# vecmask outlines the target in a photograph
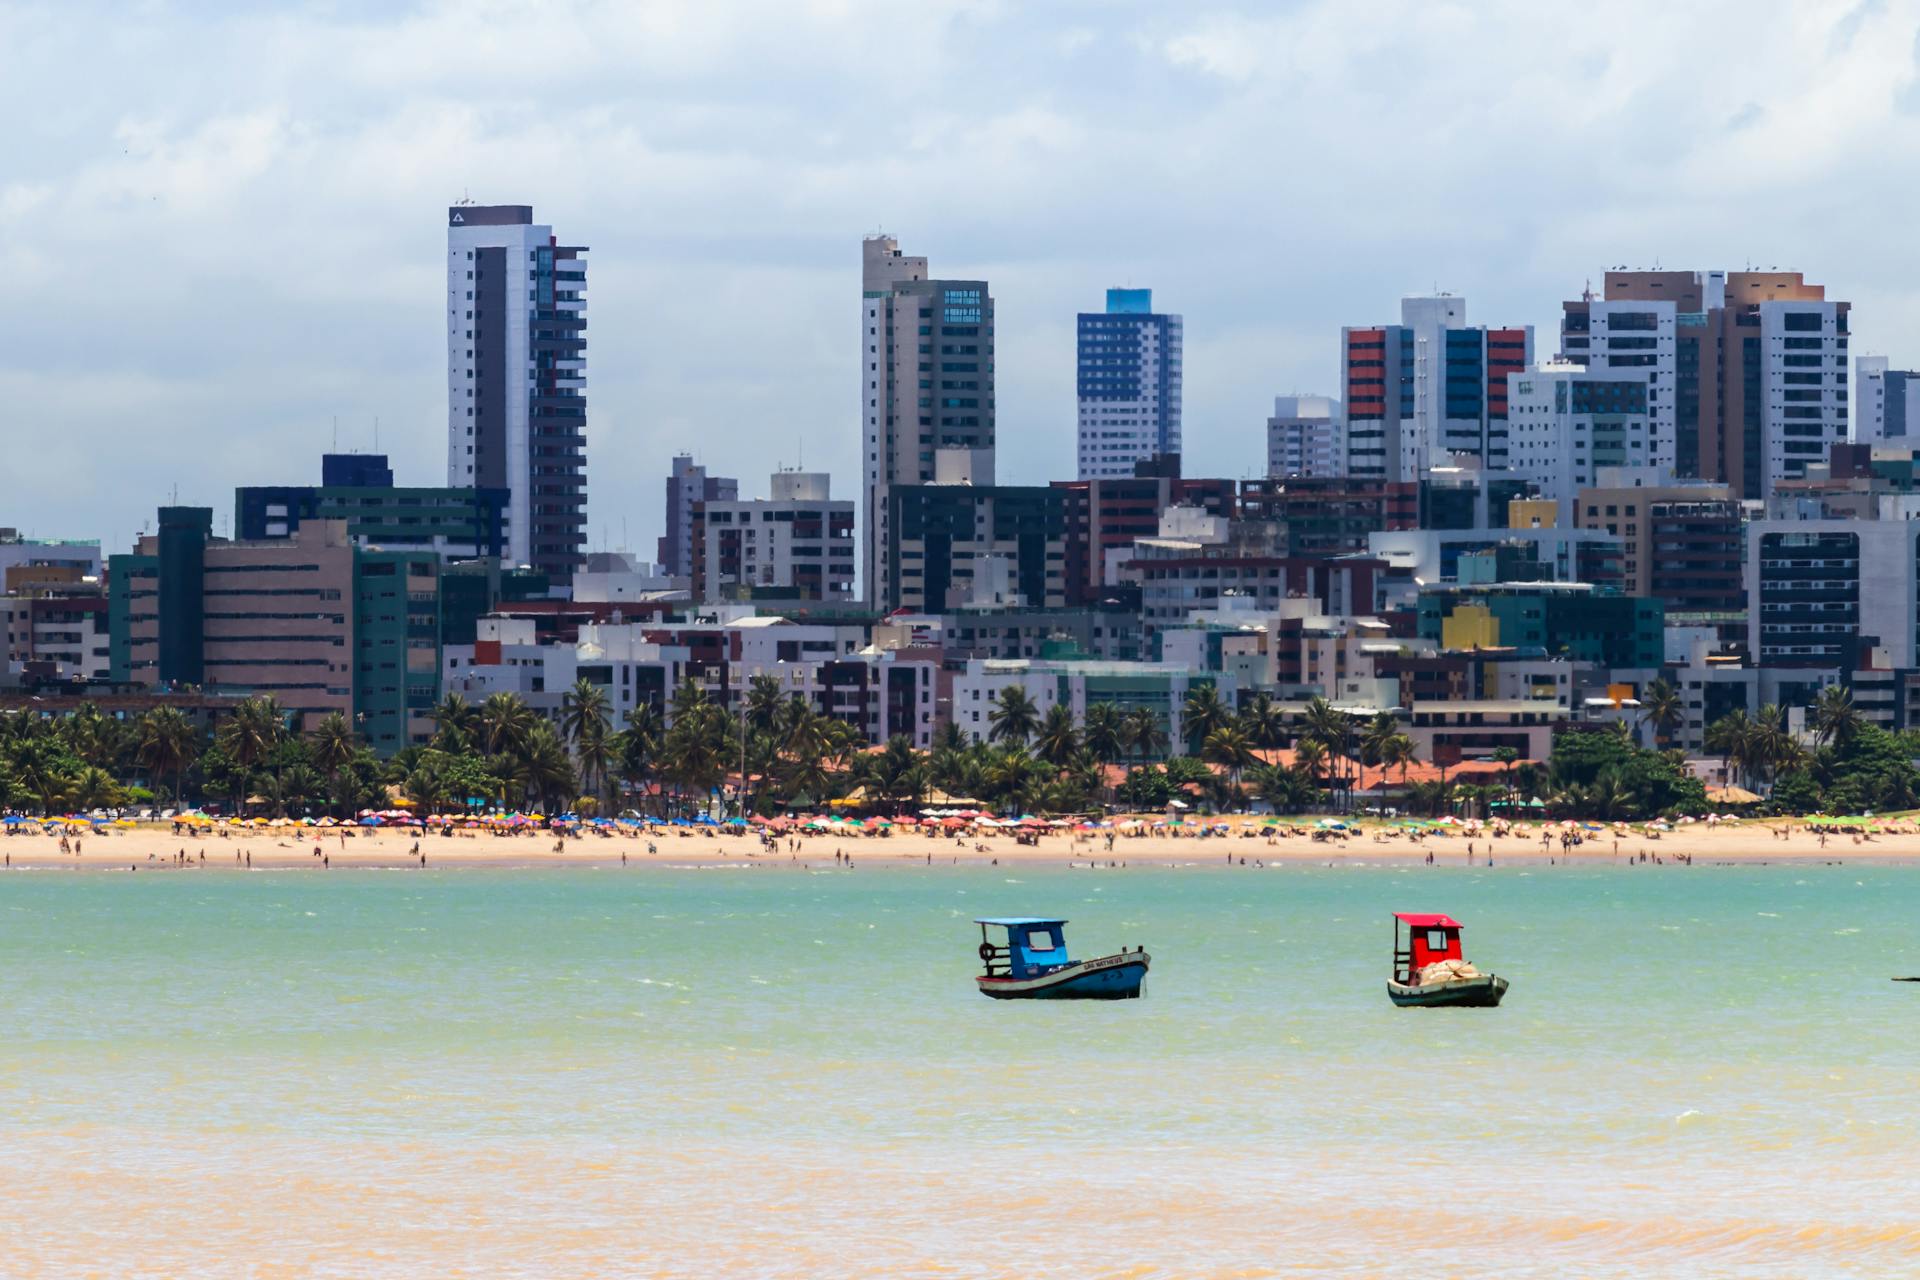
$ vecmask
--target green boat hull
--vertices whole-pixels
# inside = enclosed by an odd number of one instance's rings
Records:
[[[1495,975],[1486,975],[1481,977],[1425,986],[1410,986],[1389,980],[1388,993],[1394,1004],[1401,1007],[1494,1007],[1500,1004],[1509,986],[1508,981]]]

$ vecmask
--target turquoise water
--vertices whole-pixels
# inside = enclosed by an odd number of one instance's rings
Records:
[[[1124,869],[930,868],[238,873],[17,874],[0,878],[0,948],[9,1032],[0,1043],[0,1216],[11,1274],[363,1276],[462,1275],[1393,1276],[1920,1275],[1920,987],[1887,981],[1920,970],[1920,869],[1818,865],[1753,868]],[[972,991],[977,914],[1059,912],[1080,955],[1144,942],[1155,958],[1145,1000],[1115,1003],[992,1003]],[[1395,1010],[1384,995],[1392,910],[1446,910],[1467,923],[1467,955],[1514,983],[1498,1011]]]

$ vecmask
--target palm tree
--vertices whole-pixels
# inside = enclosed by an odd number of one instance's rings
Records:
[[[171,706],[159,706],[141,715],[135,729],[135,758],[155,778],[171,773],[174,779],[174,802],[176,810],[182,806],[183,775],[199,752],[200,735],[181,709]]]
[[[1049,709],[1038,732],[1035,748],[1041,758],[1058,767],[1064,767],[1081,751],[1081,738],[1076,728],[1071,708],[1064,704],[1057,704]]]
[[[1785,710],[1775,704],[1766,704],[1757,712],[1748,733],[1748,765],[1756,769],[1769,782],[1796,756],[1797,748],[1786,728]]]
[[[523,753],[538,719],[517,693],[498,692],[487,696],[478,710],[477,728],[480,744],[489,755],[513,755]]]
[[[1641,706],[1640,723],[1653,729],[1655,746],[1662,748],[1668,746],[1684,722],[1685,709],[1683,700],[1678,690],[1663,677],[1652,681],[1641,691],[1640,700]]]
[[[1400,733],[1399,722],[1391,712],[1383,710],[1375,714],[1369,721],[1360,738],[1361,759],[1364,764],[1377,767],[1384,764],[1387,744]]]
[[[1286,739],[1286,717],[1270,694],[1263,691],[1255,695],[1242,709],[1239,716],[1239,726],[1253,747],[1260,750],[1270,750],[1280,747]]]
[[[1316,739],[1303,737],[1294,746],[1294,767],[1311,780],[1316,788],[1324,785],[1328,761],[1328,754],[1324,745]]]
[[[111,768],[118,754],[122,735],[118,722],[106,716],[95,706],[89,704],[68,715],[60,727],[62,736],[73,753],[83,764],[104,770]]]
[[[113,776],[102,768],[87,764],[72,778],[67,791],[68,797],[74,808],[83,811],[115,807],[124,802],[125,793]]]
[[[749,726],[757,732],[771,733],[776,729],[787,699],[778,676],[762,674],[751,677],[746,697],[746,716]]]
[[[260,768],[284,739],[286,731],[284,716],[274,698],[269,695],[256,695],[244,699],[222,725],[216,735],[223,750],[239,766],[235,799],[235,813],[244,812],[246,788],[253,771]]]
[[[624,785],[643,790],[655,772],[661,739],[659,716],[651,704],[642,701],[629,712],[627,728],[615,736],[612,749],[613,766]]]
[[[993,741],[1025,744],[1041,726],[1040,713],[1023,686],[1014,684],[1002,688],[989,715],[991,727],[990,736]]]
[[[309,735],[309,749],[313,761],[326,776],[329,794],[335,789],[339,773],[351,762],[358,748],[357,737],[345,715],[335,710],[322,718]]]
[[[1455,802],[1466,805],[1468,816],[1486,817],[1486,808],[1491,799],[1498,792],[1496,787],[1473,784],[1465,784],[1454,787]]]
[[[562,698],[561,726],[567,742],[571,745],[580,765],[583,783],[593,795],[599,795],[611,753],[608,739],[611,723],[608,694],[604,688],[580,676]]]
[[[1169,746],[1169,738],[1161,716],[1151,707],[1140,705],[1125,714],[1123,732],[1123,742],[1129,753],[1143,760],[1155,759]]]
[[[577,790],[577,779],[565,745],[550,725],[542,722],[536,724],[528,737],[525,748],[526,780],[544,813],[554,813],[556,797],[562,801],[562,809]]]
[[[1514,765],[1519,758],[1519,750],[1510,746],[1500,746],[1493,751],[1491,758],[1503,766],[1503,786],[1510,816],[1512,803],[1514,799],[1513,778]]]
[[[449,754],[461,754],[474,742],[479,724],[479,711],[459,692],[447,692],[428,715],[436,722],[435,746]]]
[[[406,792],[414,804],[425,809],[430,813],[437,813],[451,794],[451,789],[442,767],[437,758],[428,757],[423,759],[406,777],[404,784]]]
[[[1124,716],[1112,701],[1103,701],[1088,705],[1083,725],[1082,742],[1085,750],[1101,768],[1100,775],[1104,783],[1105,767],[1118,759],[1125,749],[1126,730]]]
[[[1853,701],[1850,688],[1836,684],[1825,687],[1817,697],[1812,707],[1812,725],[1815,736],[1821,743],[1843,748],[1850,744],[1865,721]]]
[[[1022,746],[1010,746],[991,751],[984,760],[980,773],[978,793],[990,806],[1004,813],[1017,813],[1027,804],[1033,785],[1031,767],[1035,762]]]
[[[304,809],[313,797],[327,794],[327,782],[318,771],[306,764],[295,764],[275,774],[270,780],[274,786],[279,815],[284,817],[289,806]]]
[[[1302,718],[1302,737],[1316,741],[1327,751],[1334,790],[1342,790],[1347,786],[1345,767],[1350,751],[1352,735],[1352,722],[1347,712],[1335,706],[1322,697],[1317,696],[1309,700]]]
[[[1402,790],[1406,791],[1408,774],[1412,766],[1418,762],[1416,744],[1412,737],[1404,733],[1397,733],[1383,746],[1382,765],[1400,769]]]
[[[689,679],[674,696],[672,721],[661,744],[661,772],[673,785],[678,798],[698,792],[711,793],[725,779],[731,751],[729,719],[724,710],[707,698],[704,692]],[[798,699],[798,713],[789,708],[789,713],[811,715],[811,709]]]
[[[913,746],[910,737],[897,735],[888,740],[880,752],[861,758],[858,768],[869,788],[870,795],[889,803],[914,803],[925,790],[927,781],[927,766]]]
[[[1257,760],[1248,737],[1237,725],[1227,724],[1215,729],[1208,736],[1202,748],[1202,759],[1209,763],[1221,765],[1227,769],[1229,778],[1237,790],[1243,771]]]
[[[1736,776],[1745,777],[1749,769],[1752,722],[1744,709],[1736,709],[1708,725],[1705,734],[1705,745],[1708,750],[1720,755],[1723,760],[1723,771],[1731,783]]]
[[[1233,720],[1232,712],[1220,697],[1217,687],[1209,681],[1189,689],[1182,705],[1182,721],[1183,737],[1191,750],[1197,751],[1210,735]]]

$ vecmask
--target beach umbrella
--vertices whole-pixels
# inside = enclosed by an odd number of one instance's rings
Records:
[[[378,827],[384,825],[384,820],[376,815],[370,815],[360,819],[360,825],[368,827]]]

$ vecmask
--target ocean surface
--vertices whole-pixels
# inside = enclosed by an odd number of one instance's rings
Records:
[[[1920,970],[1920,868],[1766,867],[1284,869],[758,868],[525,871],[16,873],[0,876],[0,1273],[10,1276],[384,1277],[465,1276],[1175,1277],[1920,1276],[1920,986],[1888,981]],[[972,989],[980,913],[1066,915],[1076,955],[1145,943],[1155,963],[1142,1001],[1000,1004]],[[1396,1010],[1385,996],[1393,910],[1446,910],[1466,923],[1468,957],[1514,984],[1500,1010]]]

